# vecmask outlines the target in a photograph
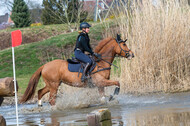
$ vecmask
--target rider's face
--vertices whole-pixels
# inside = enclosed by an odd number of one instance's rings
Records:
[[[91,29],[87,28],[83,28],[83,30],[87,33],[89,33],[89,30]]]

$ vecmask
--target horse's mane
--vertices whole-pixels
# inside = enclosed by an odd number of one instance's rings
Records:
[[[106,38],[100,41],[96,47],[94,51],[97,53],[100,51],[101,51],[102,48],[110,42],[113,38],[111,37],[107,37],[109,38]]]

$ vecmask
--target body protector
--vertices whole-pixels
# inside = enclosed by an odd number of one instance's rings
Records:
[[[90,41],[89,37],[87,33],[86,34],[84,33],[80,33],[77,39],[76,43],[75,50],[78,49],[79,49],[84,53],[86,51],[90,53],[92,55],[95,53],[93,52],[91,47],[89,43],[90,43]]]

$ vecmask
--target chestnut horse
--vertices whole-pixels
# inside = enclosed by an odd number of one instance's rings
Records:
[[[68,69],[68,62],[65,60],[53,60],[40,67],[32,76],[30,79],[28,86],[20,102],[23,103],[33,98],[40,76],[42,76],[43,79],[46,85],[45,87],[39,90],[38,91],[38,105],[42,106],[41,99],[46,93],[50,92],[49,101],[50,105],[55,105],[56,96],[58,89],[59,86],[62,82],[68,85],[76,87],[86,87],[88,82],[81,82],[81,78],[82,74],[81,72],[78,77],[78,72],[70,72]],[[102,97],[104,97],[104,87],[114,85],[120,87],[120,82],[116,81],[109,80],[110,76],[110,74],[111,64],[113,62],[114,58],[117,54],[128,59],[132,59],[134,56],[133,52],[129,49],[125,43],[126,39],[125,41],[121,40],[119,34],[116,39],[109,37],[100,41],[94,51],[97,53],[102,55],[102,60],[101,60],[97,62],[97,66],[95,68],[92,72],[96,72],[95,73],[91,75],[91,80],[93,84],[97,87],[99,92]],[[100,68],[105,68],[110,68],[110,69],[107,69],[97,72]]]

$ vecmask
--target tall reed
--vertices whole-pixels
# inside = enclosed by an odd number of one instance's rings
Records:
[[[121,59],[120,66],[122,67],[119,79],[117,78],[121,83],[121,88],[123,93],[132,92],[130,93],[138,92],[136,93],[155,92],[175,92],[186,91],[190,90],[190,6],[177,2],[171,0],[170,2],[165,1],[164,3],[158,2],[155,4],[148,0],[143,0],[143,3],[131,3],[127,5],[122,2],[117,7],[118,11],[114,12],[118,26],[114,30],[110,30],[108,26],[106,31],[105,36],[113,35],[113,31],[120,32],[123,39],[128,38],[127,44],[135,54],[135,58],[129,61],[126,59]]]

